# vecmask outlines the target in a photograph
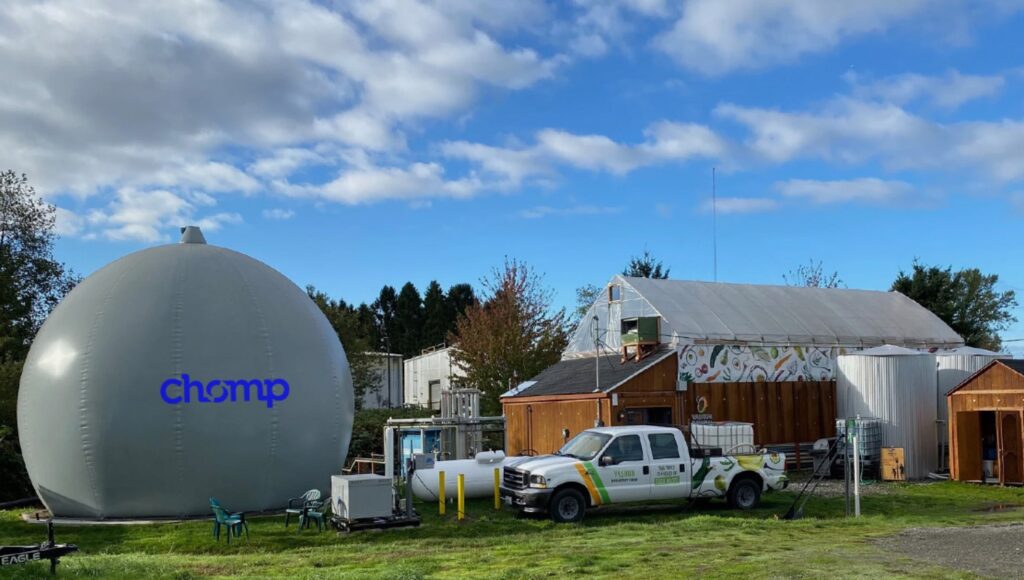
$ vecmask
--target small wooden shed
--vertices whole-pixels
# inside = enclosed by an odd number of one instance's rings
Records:
[[[993,361],[968,378],[947,394],[951,479],[960,481],[987,482],[1015,485],[1024,485],[1024,360],[1001,359]]]

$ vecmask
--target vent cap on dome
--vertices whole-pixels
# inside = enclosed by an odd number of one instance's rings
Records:
[[[180,228],[181,234],[180,243],[189,244],[207,244],[206,239],[198,226],[186,226]]]

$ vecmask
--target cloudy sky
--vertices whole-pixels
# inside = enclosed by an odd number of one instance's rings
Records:
[[[301,285],[310,283],[352,301],[370,300],[382,284],[474,281],[508,255],[524,259],[545,273],[561,303],[572,303],[574,287],[604,281],[645,246],[666,261],[676,278],[712,279],[711,174],[717,168],[719,280],[781,284],[784,272],[812,258],[839,272],[850,287],[884,289],[913,259],[1000,273],[1005,287],[1024,292],[1024,270],[1014,250],[1024,217],[1024,63],[1018,32],[1024,24],[1024,0],[922,0],[834,2],[815,0],[583,0],[555,3],[527,0],[217,2],[213,1],[13,0],[0,11],[0,165],[27,173],[38,191],[59,207],[60,257],[84,274],[129,251],[174,240],[178,225],[200,224],[211,242],[243,251],[274,265]],[[1009,335],[1024,337],[1020,323]]]

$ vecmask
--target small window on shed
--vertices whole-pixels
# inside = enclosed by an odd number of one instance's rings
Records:
[[[608,285],[608,298],[609,302],[621,301],[621,286],[616,284]]]

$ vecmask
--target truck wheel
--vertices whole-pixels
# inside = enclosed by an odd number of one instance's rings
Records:
[[[549,505],[549,510],[552,520],[557,523],[568,523],[582,521],[586,507],[586,502],[584,496],[577,490],[570,488],[558,491],[553,495]]]
[[[735,509],[746,510],[750,510],[755,508],[759,505],[761,493],[761,487],[757,481],[749,477],[745,477],[733,483],[728,492],[728,499],[729,505]]]

